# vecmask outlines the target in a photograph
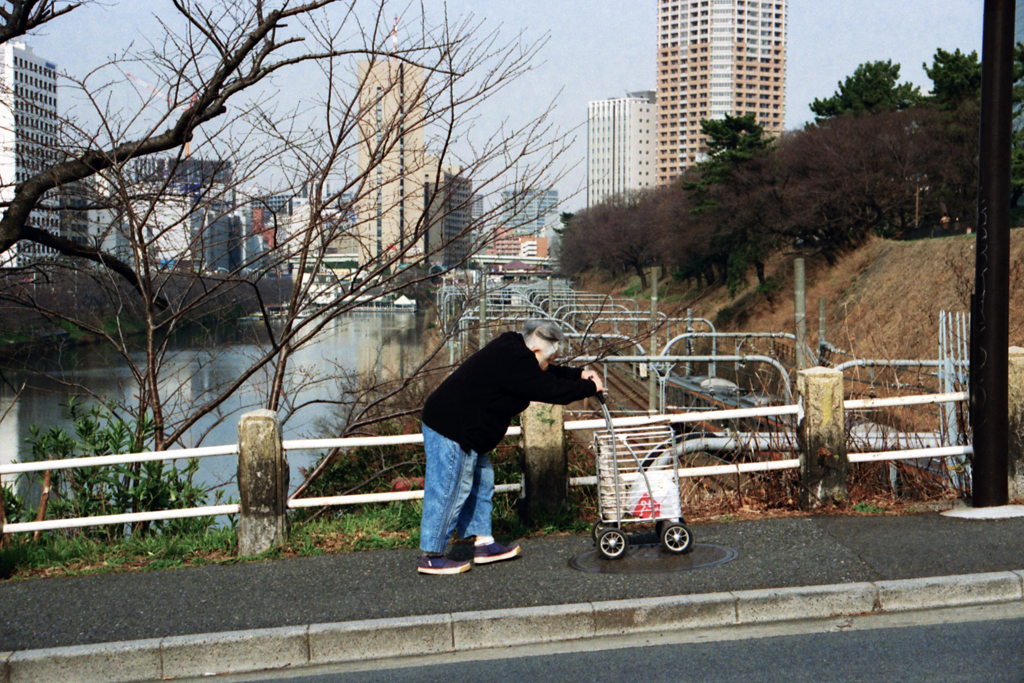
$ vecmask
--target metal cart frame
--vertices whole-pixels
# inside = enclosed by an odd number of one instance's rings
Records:
[[[691,551],[693,538],[682,517],[678,470],[677,437],[669,424],[614,429],[606,405],[601,401],[609,429],[596,431],[594,435],[598,493],[599,520],[593,525],[592,536],[600,554],[607,559],[619,559],[625,555],[629,544],[628,538],[622,528],[622,524],[655,521],[660,542],[666,551],[673,554],[682,554]]]

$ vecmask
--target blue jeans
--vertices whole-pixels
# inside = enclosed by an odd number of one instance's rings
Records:
[[[465,450],[458,444],[423,425],[426,466],[420,548],[427,553],[443,553],[453,532],[457,530],[460,538],[491,535],[492,498],[494,491],[494,474],[488,455]]]

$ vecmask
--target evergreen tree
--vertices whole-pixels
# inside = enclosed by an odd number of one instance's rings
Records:
[[[976,51],[966,54],[957,49],[951,53],[938,47],[931,67],[926,63],[922,65],[926,73],[933,83],[931,94],[932,101],[942,107],[954,108],[968,101],[976,101],[980,100],[981,84],[981,64]]]
[[[697,166],[698,178],[684,183],[682,187],[690,193],[693,204],[691,212],[704,215],[716,224],[705,261],[695,263],[693,267],[705,269],[710,262],[723,275],[733,295],[745,282],[745,275],[751,266],[755,267],[760,282],[764,284],[764,263],[768,250],[768,244],[746,214],[717,210],[723,200],[732,201],[736,192],[743,192],[742,183],[737,183],[735,177],[737,170],[765,154],[775,139],[765,136],[764,128],[757,123],[753,114],[736,117],[727,114],[722,120],[701,120],[701,129],[706,138],[708,159]]]
[[[737,117],[726,114],[723,120],[701,120],[701,129],[706,138],[708,159],[697,165],[699,175],[696,180],[683,183],[683,187],[694,194],[696,200],[695,211],[699,212],[707,207],[708,198],[705,190],[710,186],[728,182],[736,165],[751,159],[768,148],[775,138],[766,138],[764,128],[756,122],[754,114]]]
[[[815,99],[810,108],[820,121],[846,114],[856,115],[881,111],[905,109],[919,104],[923,99],[919,88],[910,83],[898,83],[900,66],[888,60],[869,62],[859,65],[853,74],[838,84],[838,90],[832,97],[825,99]]]

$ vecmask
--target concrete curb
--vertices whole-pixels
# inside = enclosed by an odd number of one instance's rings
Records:
[[[693,629],[883,612],[892,612],[1024,600],[1024,570],[887,581],[743,591],[460,613],[193,635],[14,652],[0,652],[0,683],[65,680],[117,683],[360,661],[389,657],[435,654],[665,630]]]

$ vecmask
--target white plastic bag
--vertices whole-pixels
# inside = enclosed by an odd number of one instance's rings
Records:
[[[681,515],[680,496],[673,470],[676,460],[669,454],[662,454],[654,464],[646,469],[646,482],[642,474],[638,472],[636,478],[630,486],[626,499],[623,513],[637,519],[678,519]],[[648,482],[651,488],[648,492]]]

